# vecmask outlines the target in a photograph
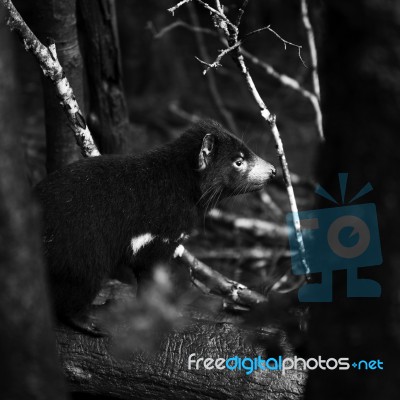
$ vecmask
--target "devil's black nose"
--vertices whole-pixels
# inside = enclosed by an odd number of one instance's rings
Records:
[[[277,172],[276,171],[275,167],[272,167],[271,174],[274,178],[275,177]]]

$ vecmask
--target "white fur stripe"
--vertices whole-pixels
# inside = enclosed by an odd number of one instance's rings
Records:
[[[183,245],[179,245],[175,250],[173,257],[173,258],[182,257],[183,254],[185,249]]]
[[[148,233],[137,236],[131,239],[131,248],[134,255],[138,253],[139,250],[151,242],[155,237],[149,233]]]

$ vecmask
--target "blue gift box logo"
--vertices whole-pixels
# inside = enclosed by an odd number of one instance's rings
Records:
[[[332,302],[332,272],[336,270],[347,270],[347,297],[381,297],[381,286],[376,281],[369,279],[361,279],[357,277],[358,268],[378,265],[382,264],[382,257],[376,209],[375,204],[344,205],[348,173],[339,174],[342,201],[342,205],[338,207],[298,212],[303,236],[309,273],[322,273],[321,283],[313,283],[303,286],[299,291],[299,300],[303,302]],[[289,242],[292,253],[292,273],[304,276],[305,272],[298,246],[293,220],[293,214],[286,215],[289,228]],[[350,204],[372,190],[372,186],[368,183],[347,203]],[[317,186],[316,193],[339,205],[337,201],[320,186]]]

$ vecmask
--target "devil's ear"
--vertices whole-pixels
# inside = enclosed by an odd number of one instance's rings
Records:
[[[199,170],[204,170],[210,162],[211,160],[214,147],[215,143],[215,139],[213,135],[211,134],[207,134],[204,136],[199,156]]]

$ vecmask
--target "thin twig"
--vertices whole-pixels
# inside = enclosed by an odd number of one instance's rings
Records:
[[[268,26],[257,29],[246,34],[238,40],[236,33],[234,35],[234,40],[229,41],[234,44],[232,44],[222,51],[221,51],[216,60],[212,64],[208,63],[198,60],[209,67],[203,71],[203,74],[206,74],[210,68],[216,68],[221,66],[220,62],[223,57],[228,54],[233,50],[237,48],[242,45],[243,41],[254,35],[263,31],[267,30],[271,32],[283,42],[285,49],[286,49],[288,45],[298,48],[299,52],[299,57],[305,67],[306,65],[302,58],[301,53],[302,46],[292,43],[288,41],[283,38],[275,31],[268,24]]]
[[[190,2],[192,0],[183,0],[178,3],[178,4],[173,7],[168,9],[168,10],[174,17],[174,12],[183,5]]]
[[[204,6],[209,11],[217,16],[231,28],[233,29],[233,31],[237,33],[239,31],[238,30],[237,26],[232,23],[226,16],[223,11],[223,7],[221,5],[221,11],[219,11],[213,8],[203,1],[201,0],[196,0],[196,1]]]
[[[317,99],[312,99],[313,104],[316,112],[317,124],[319,133],[321,140],[324,140],[323,123],[322,118],[322,114],[320,108],[321,95],[320,88],[319,78],[318,73],[318,61],[315,38],[309,15],[307,0],[301,0],[301,8],[303,24],[306,30],[310,52],[311,65],[312,71],[312,79],[314,92]]]
[[[267,303],[267,298],[263,295],[249,289],[245,286],[239,283],[229,279],[206,265],[197,259],[185,249],[180,258],[185,265],[190,268],[192,281],[196,284],[201,281],[201,287],[211,293],[228,298],[238,304],[248,306],[255,306]]]
[[[264,30],[268,30],[272,33],[280,40],[283,42],[285,50],[286,50],[288,45],[291,46],[296,47],[298,50],[298,54],[301,61],[306,68],[307,66],[303,59],[301,55],[302,46],[300,45],[295,44],[289,41],[288,41],[281,36],[274,30],[268,24],[268,26],[261,28],[255,30],[245,35],[242,39],[243,41],[243,39],[260,32]]]
[[[247,51],[242,48],[241,51],[245,58],[251,61],[255,65],[260,67],[269,75],[273,77],[278,80],[281,84],[294,90],[298,92],[310,101],[314,109],[316,121],[317,130],[321,139],[323,139],[322,113],[321,110],[320,103],[316,95],[308,90],[301,86],[298,81],[285,74],[277,72],[271,65],[266,62],[261,60]]]
[[[245,249],[230,248],[199,250],[193,252],[196,258],[204,260],[257,260],[272,261],[275,257],[276,249],[268,249],[257,247],[253,248]],[[288,249],[282,255],[282,257],[290,258],[292,254]]]
[[[237,27],[233,24],[231,22],[225,15],[223,12],[223,7],[220,8],[220,4],[216,4],[219,9],[219,10],[215,9],[203,1],[201,0],[195,0],[199,3],[213,14],[217,16],[228,25],[235,31],[237,31]],[[189,3],[192,0],[183,0],[173,7],[168,9],[169,12],[173,15],[174,15],[174,13],[177,9],[185,4]]]
[[[232,51],[238,48],[242,43],[243,42],[239,41],[234,44],[234,45],[227,48],[223,50],[221,50],[219,54],[213,63],[208,63],[202,60],[197,57],[195,57],[199,62],[207,66],[207,68],[203,71],[203,75],[206,75],[209,70],[213,68],[217,68],[221,66],[220,62],[224,56],[228,54]]]
[[[241,20],[244,13],[245,9],[246,8],[249,1],[250,0],[244,0],[241,7],[240,6],[237,18],[235,25],[239,28],[240,26]]]
[[[243,36],[240,40],[236,40],[234,44],[230,46],[229,45],[226,49],[220,50],[219,54],[213,63],[209,63],[202,60],[197,57],[195,57],[198,61],[207,66],[207,67],[203,72],[204,76],[210,69],[220,67],[222,58],[243,44],[243,41],[250,37],[251,36],[265,30],[270,30],[270,25],[265,27],[257,29]]]
[[[308,42],[310,50],[310,54],[312,71],[313,83],[314,91],[319,101],[321,97],[320,92],[320,87],[318,73],[318,61],[316,47],[315,38],[312,26],[310,21],[308,9],[307,0],[301,0],[301,5],[302,17],[303,23],[307,33]]]
[[[255,65],[263,69],[267,74],[271,76],[277,80],[283,85],[301,93],[305,97],[309,98],[312,97],[316,97],[313,93],[301,86],[298,81],[285,74],[279,72],[270,64],[266,62],[261,60],[246,50],[242,48],[241,51],[244,57],[250,61]]]
[[[208,87],[211,97],[219,112],[222,117],[226,123],[228,127],[232,132],[237,133],[238,129],[234,119],[232,115],[225,105],[220,94],[214,74],[210,72],[207,76]],[[210,58],[208,53],[203,34],[209,32],[202,32],[198,30],[194,30],[196,42],[201,56],[207,63]],[[189,13],[193,27],[198,29],[199,25],[199,21],[197,13],[194,4],[189,4]]]
[[[292,46],[298,48],[298,54],[301,61],[306,68],[307,66],[302,58],[301,53],[302,46],[298,45],[295,44],[286,40],[275,31],[272,28],[268,27],[268,30],[272,33],[279,39],[283,42],[285,50],[287,49],[287,45]]]
[[[314,96],[310,97],[310,100],[314,108],[316,120],[316,123],[318,131],[320,138],[321,141],[324,141],[325,139],[323,128],[323,118],[320,103],[320,102],[315,94]]]
[[[215,32],[209,29],[200,27],[201,26],[194,26],[190,25],[183,21],[180,21],[180,20],[164,27],[157,32],[157,31],[154,25],[151,21],[148,22],[147,27],[152,33],[154,38],[155,39],[159,39],[169,32],[179,27],[181,27],[194,32],[205,33],[209,35],[216,36],[218,36]]]
[[[270,25],[269,25],[265,27],[259,28],[244,35],[241,39],[242,40],[260,32],[266,30],[270,30]]]
[[[280,81],[281,84],[298,92],[310,101],[314,109],[316,117],[316,125],[321,139],[323,139],[322,114],[319,101],[315,94],[300,85],[298,81],[285,74],[279,72],[267,62],[261,60],[244,49],[243,47],[241,50],[244,57],[256,65],[262,68],[267,74]],[[178,21],[163,28],[157,33],[153,24],[149,22],[148,27],[157,39],[176,28],[181,27],[197,33],[220,37],[218,33],[206,28],[202,28],[197,25],[195,26],[189,25],[182,21]],[[220,66],[220,64],[210,63],[202,61],[209,59],[208,53],[204,44],[201,47],[199,44],[199,49],[202,59],[195,57],[200,63],[212,68]],[[260,28],[245,35],[245,38],[266,29],[271,26]],[[227,124],[234,133],[236,130],[232,128],[232,124],[228,121]],[[222,43],[227,46],[229,46],[225,38],[222,38]],[[225,121],[231,118],[224,116],[225,112],[221,112]],[[211,86],[217,86],[210,83],[210,92],[215,93],[214,89],[211,90]],[[207,74],[207,78],[213,75]],[[209,68],[202,73],[205,74]],[[218,93],[217,97],[221,98]],[[217,105],[219,109],[222,107]],[[216,79],[210,78],[214,81]]]

